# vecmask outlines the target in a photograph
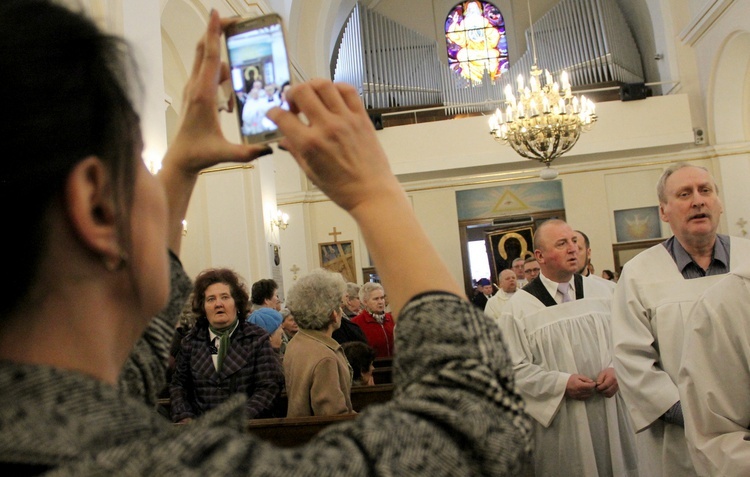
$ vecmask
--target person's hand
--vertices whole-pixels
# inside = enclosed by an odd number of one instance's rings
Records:
[[[183,91],[181,122],[177,133],[164,160],[164,167],[174,166],[186,173],[197,174],[202,170],[222,162],[248,162],[258,157],[272,152],[269,146],[236,144],[228,141],[224,136],[221,130],[217,101],[219,84],[230,79],[229,65],[221,61],[221,37],[223,29],[239,19],[220,19],[217,11],[212,11],[206,32],[197,45],[194,62],[190,77]],[[231,100],[229,105],[230,113],[235,106]]]
[[[292,86],[287,93],[290,111],[275,107],[266,116],[279,126],[285,137],[279,141],[279,146],[292,154],[305,174],[329,197],[344,209],[351,212],[365,201],[384,196],[400,187],[392,173],[386,156],[376,136],[374,127],[355,88],[349,85],[319,79]],[[297,114],[302,112],[308,123],[303,122]]]
[[[183,92],[183,103],[182,122],[164,158],[158,176],[162,183],[167,197],[170,212],[168,238],[168,246],[175,253],[179,253],[182,236],[182,223],[199,173],[204,169],[223,162],[244,163],[273,152],[269,146],[235,144],[228,141],[222,133],[219,119],[218,92],[219,84],[230,77],[228,64],[221,62],[220,49],[222,29],[239,19],[221,20],[216,12],[212,10],[206,33],[197,45],[195,59],[191,74]],[[229,110],[233,108],[231,101]]]
[[[596,383],[588,377],[577,374],[572,374],[567,382],[565,395],[570,398],[578,400],[586,400],[594,394]]]
[[[619,387],[614,369],[610,367],[601,371],[596,380],[596,390],[604,395],[605,397],[610,398],[618,392]]]

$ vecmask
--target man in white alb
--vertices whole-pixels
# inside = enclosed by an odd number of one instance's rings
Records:
[[[697,475],[689,455],[685,438],[683,412],[677,382],[683,351],[683,332],[688,312],[702,293],[729,271],[750,261],[750,241],[717,234],[720,216],[723,210],[714,178],[706,169],[678,162],[665,170],[657,185],[661,220],[669,224],[674,235],[664,242],[642,252],[625,264],[615,291],[612,322],[614,362],[624,399],[630,411],[636,432],[640,465],[654,477],[690,476]]]
[[[503,331],[514,366],[517,387],[525,401],[527,413],[534,418],[534,468],[536,476],[638,476],[638,471],[633,430],[618,391],[618,381],[611,363],[610,336],[610,319],[613,290],[602,281],[578,275],[577,238],[572,228],[564,221],[552,219],[544,222],[537,229],[534,240],[535,254],[541,270],[540,275],[512,297],[503,310],[499,324]]]
[[[511,269],[504,269],[499,276],[499,290],[488,300],[484,310],[486,314],[498,320],[499,320],[503,308],[517,290],[517,281],[515,272]]]

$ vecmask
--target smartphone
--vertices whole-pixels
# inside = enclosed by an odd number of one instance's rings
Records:
[[[290,65],[287,49],[283,21],[279,15],[274,13],[241,21],[228,27],[225,33],[225,37],[231,75],[231,82],[235,97],[236,112],[243,142],[250,144],[261,144],[275,141],[283,136],[273,122],[266,118],[266,112],[273,107],[279,106],[288,109],[285,94],[291,82]]]

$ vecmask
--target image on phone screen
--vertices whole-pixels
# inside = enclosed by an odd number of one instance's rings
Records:
[[[277,105],[288,110],[285,94],[290,82],[290,70],[281,23],[276,23],[240,33],[227,37],[227,49],[231,71],[232,85],[236,96],[241,133],[247,142],[261,142],[278,137],[276,125],[265,116],[266,112]]]

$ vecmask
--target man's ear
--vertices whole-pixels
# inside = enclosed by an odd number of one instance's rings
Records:
[[[669,221],[669,219],[665,212],[663,203],[659,205],[659,210],[660,218],[663,222],[668,223]]]
[[[114,184],[112,184],[107,170],[102,161],[97,156],[90,156],[76,164],[68,175],[64,192],[65,196],[66,212],[79,239],[96,254],[102,257],[106,265],[109,260],[119,260],[122,254],[117,224],[117,215],[113,195]]]
[[[542,264],[543,263],[544,263],[543,255],[541,251],[542,250],[536,249],[534,251],[534,255],[538,263]]]

